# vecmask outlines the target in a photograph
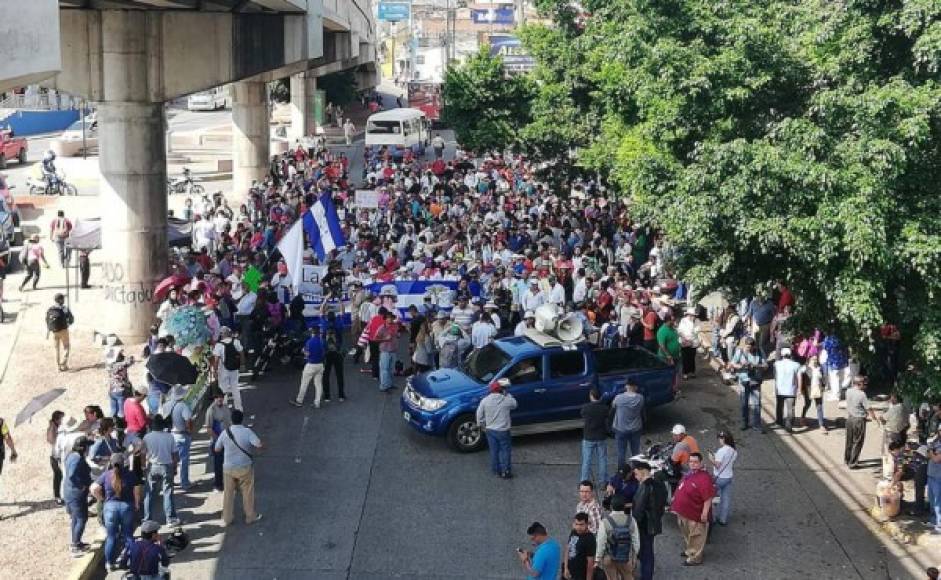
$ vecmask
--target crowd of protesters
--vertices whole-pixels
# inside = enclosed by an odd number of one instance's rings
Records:
[[[393,392],[397,375],[457,366],[463,355],[502,336],[524,334],[544,303],[580,317],[586,339],[601,348],[643,346],[677,369],[677,381],[696,376],[698,353],[707,350],[740,386],[743,429],[766,430],[761,418],[761,381],[774,377],[778,424],[791,431],[814,404],[819,428],[827,429],[822,399],[845,397],[852,412],[870,416],[861,373],[835,331],[794,335],[785,324],[796,299],[781,281],[770,291],[713,312],[711,340],[703,332],[707,312],[688,300],[690,289],[671,271],[674,249],[654,228],[634,220],[624,199],[610,197],[594,182],[575,182],[564,195],[547,186],[524,156],[459,151],[448,161],[436,145],[434,154],[378,148],[365,150],[363,175],[350,175],[350,159],[317,141],[272,158],[268,177],[253,186],[236,208],[223,195],[188,199],[182,217],[193,222],[193,247],[173,255],[171,278],[177,280],[161,298],[146,355],[175,350],[173,336],[161,336],[160,325],[177,307],[194,306],[204,311],[211,334],[209,372],[215,381],[205,417],[197,417],[187,387],[162,384],[135,368],[134,358],[115,345],[106,354],[109,413],[90,405],[76,425],[57,411],[50,419],[48,435],[55,497],[72,516],[71,552],[80,556],[88,547],[81,539],[92,504],[107,529],[106,566],[114,569],[132,551],[137,521],[149,542],[160,529],[157,496],[166,526],[179,527],[175,496],[190,489],[188,465],[193,434],[202,426],[210,436],[214,470],[213,487],[224,493],[223,521],[233,523],[235,490],[241,490],[246,524],[261,518],[254,505],[253,455],[262,442],[245,422],[247,414],[240,392],[240,371],[258,375],[271,365],[297,358],[303,365],[297,395],[287,402],[302,407],[313,384],[313,407],[347,400],[344,376],[347,356],[375,379],[378,392]],[[684,540],[683,565],[700,566],[709,527],[729,524],[734,466],[738,454],[732,433],[720,431],[713,453],[704,453],[682,424],[674,427],[670,458],[679,476],[665,482],[650,461],[629,459],[641,453],[643,396],[629,384],[609,408],[594,392],[583,410],[585,429],[579,495],[567,546],[561,547],[538,521],[527,530],[535,550],[517,550],[524,570],[535,578],[592,578],[599,567],[610,580],[654,576],[654,545],[669,498]],[[324,276],[312,283],[317,305],[306,304],[276,246],[286,233],[323,194],[333,197],[347,244],[320,258],[308,248],[303,263],[327,267]],[[486,429],[495,475],[512,478],[508,416],[515,405],[504,384],[495,384],[477,416]],[[402,314],[396,306],[396,280],[455,281],[447,309],[432,295]],[[931,490],[937,526],[941,525],[941,448],[916,448],[925,468],[911,468]],[[920,409],[916,437],[924,446],[941,424],[941,408]],[[880,418],[902,443],[908,440],[908,415],[901,408]],[[862,440],[847,420],[847,464],[856,465]],[[356,207],[354,193],[354,186],[378,192],[378,207]],[[616,473],[609,478],[606,442],[612,425],[617,445]],[[898,331],[887,326],[881,333],[890,350]],[[891,351],[884,358],[887,374],[897,373]],[[800,417],[795,417],[796,395],[805,397]]]

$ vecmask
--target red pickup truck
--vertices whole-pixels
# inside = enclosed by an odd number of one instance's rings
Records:
[[[27,157],[28,144],[26,138],[15,138],[12,131],[7,129],[5,130],[0,130],[0,169],[4,169],[8,160],[13,159],[17,159],[21,164],[25,164]]]

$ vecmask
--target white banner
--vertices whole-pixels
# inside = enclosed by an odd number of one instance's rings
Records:
[[[358,208],[374,209],[379,207],[379,192],[374,190],[355,190],[355,203]]]

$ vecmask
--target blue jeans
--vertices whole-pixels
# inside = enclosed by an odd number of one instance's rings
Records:
[[[715,481],[716,490],[720,498],[719,505],[714,519],[718,522],[724,524],[728,523],[731,507],[733,478],[720,478]]]
[[[144,520],[150,520],[152,512],[152,503],[158,493],[162,495],[164,516],[167,523],[177,518],[172,494],[173,486],[173,478],[172,467],[159,464],[151,464],[149,468],[149,474],[145,479],[144,516]]]
[[[763,428],[761,421],[761,392],[760,385],[748,386],[751,384],[740,381],[740,407],[743,427],[751,427],[757,430],[762,430]]]
[[[492,472],[498,475],[511,472],[511,440],[510,431],[500,431],[487,429],[485,432],[487,438]]]
[[[109,394],[110,407],[111,411],[111,417],[117,417],[124,418],[123,408],[125,397],[122,395]]]
[[[184,489],[190,487],[189,470],[189,462],[192,439],[191,435],[187,434],[173,433],[173,437],[176,444],[177,452],[179,456],[179,464],[178,469],[180,476],[180,484]]]
[[[382,391],[390,390],[393,386],[393,378],[396,356],[394,352],[380,351],[379,364],[379,381],[380,379],[379,389]]]
[[[103,509],[103,518],[107,536],[105,543],[105,563],[116,563],[117,557],[116,551],[119,533],[123,540],[123,548],[128,547],[133,542],[134,520],[134,510],[130,504],[122,501],[111,500],[105,502]]]
[[[74,546],[80,544],[88,519],[88,495],[85,493],[78,495],[64,498],[66,510],[70,517],[71,543]]]
[[[597,454],[598,463],[597,474],[600,478],[595,480],[596,488],[604,485],[608,478],[607,467],[607,442],[603,440],[601,441],[594,441],[582,440],[582,449],[581,480],[591,480],[592,465]]]
[[[652,580],[654,576],[655,559],[654,550],[654,542],[655,536],[649,534],[640,530],[638,559],[640,564],[640,580]]]
[[[941,527],[941,478],[929,477],[927,481],[928,497],[929,501],[935,520],[934,525],[937,527]]]
[[[147,402],[148,411],[151,416],[160,412],[160,406],[162,394],[158,388],[152,386],[148,389]]]
[[[615,436],[617,447],[617,461],[616,468],[621,469],[625,464],[627,460],[627,451],[629,445],[631,456],[638,455],[641,451],[641,431],[623,431],[615,430]]]

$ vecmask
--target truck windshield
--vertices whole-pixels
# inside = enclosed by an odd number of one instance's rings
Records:
[[[490,344],[482,348],[474,350],[465,360],[463,371],[477,382],[485,383],[493,379],[497,373],[510,361],[510,357],[494,344]]]

